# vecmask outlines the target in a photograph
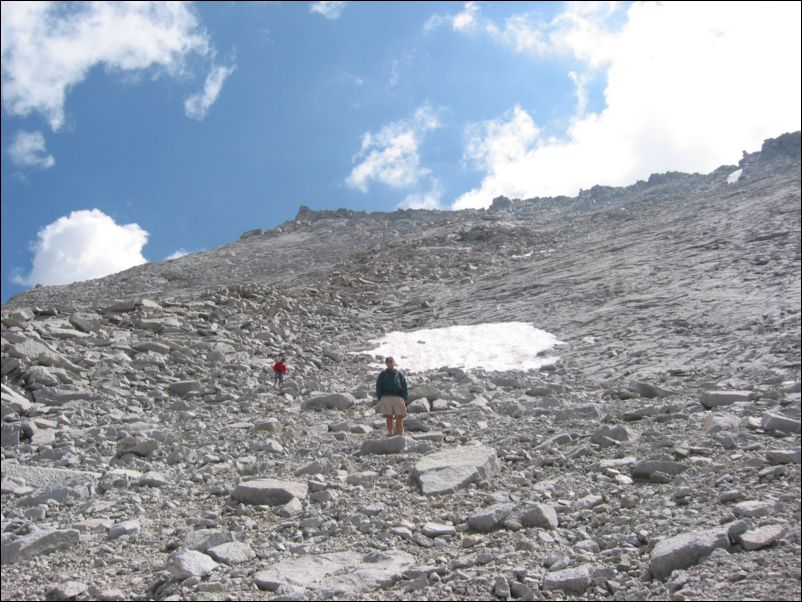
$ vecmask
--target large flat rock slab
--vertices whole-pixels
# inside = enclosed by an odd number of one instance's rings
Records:
[[[746,402],[750,400],[752,395],[752,391],[713,390],[703,392],[701,402],[705,407],[709,409],[720,406],[732,404],[738,402]]]
[[[232,493],[232,497],[236,500],[249,505],[261,505],[278,506],[288,503],[294,498],[302,499],[306,497],[308,490],[307,484],[298,482],[272,479],[257,479],[240,483]]]
[[[705,530],[683,533],[666,539],[658,543],[652,551],[650,561],[650,571],[657,579],[665,579],[675,570],[687,568],[699,562],[701,558],[719,547],[729,551],[730,545],[727,527],[720,527]]]
[[[72,550],[78,546],[80,538],[79,531],[74,529],[61,530],[51,529],[37,529],[22,537],[12,541],[4,541],[2,545],[2,552],[0,561],[3,565],[16,563],[17,561],[26,560],[40,555],[58,551]]]
[[[413,475],[420,485],[423,495],[433,495],[451,493],[473,482],[477,482],[495,474],[499,469],[499,462],[495,449],[483,446],[466,446],[442,451],[423,457],[415,466]]]
[[[276,591],[282,587],[286,589],[301,588],[314,591],[325,591],[338,596],[354,595],[390,585],[400,578],[402,574],[416,563],[416,558],[406,552],[394,550],[385,552],[373,552],[365,554],[350,551],[335,553],[305,556],[297,559],[283,561],[253,575],[256,584],[261,590]]]
[[[96,472],[25,465],[5,461],[2,466],[2,473],[5,478],[14,478],[23,480],[27,485],[35,489],[60,487],[68,484],[94,481],[100,478],[101,474]]]

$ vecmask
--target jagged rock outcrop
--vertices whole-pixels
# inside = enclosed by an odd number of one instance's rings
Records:
[[[271,230],[252,229],[231,245],[83,283],[36,288],[2,307],[2,599],[252,599],[275,595],[295,599],[799,599],[800,558],[800,135],[796,132],[765,143],[761,151],[707,175],[666,173],[625,188],[594,187],[571,199],[497,199],[487,211],[378,213],[300,210],[296,219]],[[562,340],[559,362],[528,373],[444,366],[408,375],[413,407],[403,437],[387,437],[373,397],[377,359],[364,354],[372,341],[391,331],[513,320],[531,322]],[[290,367],[283,387],[274,387],[270,366],[282,355]]]

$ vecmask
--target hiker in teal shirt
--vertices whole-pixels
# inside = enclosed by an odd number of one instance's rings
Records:
[[[376,384],[376,394],[379,400],[378,411],[386,417],[388,436],[404,434],[403,420],[407,414],[406,403],[408,396],[407,384],[404,375],[395,368],[395,363],[393,357],[387,357],[385,361],[386,369],[379,374]],[[393,424],[395,418],[395,434],[393,430]]]

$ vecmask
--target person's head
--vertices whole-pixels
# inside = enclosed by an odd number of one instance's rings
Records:
[[[390,356],[389,356],[385,358],[385,364],[388,370],[389,369],[394,369],[395,365],[394,358]]]

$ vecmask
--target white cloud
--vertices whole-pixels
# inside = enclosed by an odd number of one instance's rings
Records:
[[[347,2],[343,1],[327,1],[323,1],[313,2],[310,8],[310,12],[319,14],[331,20],[337,20],[341,15]]]
[[[434,186],[427,192],[414,193],[406,196],[404,200],[398,204],[397,208],[402,209],[420,209],[439,210],[443,208],[441,202],[443,194],[439,185],[435,182]]]
[[[37,241],[32,246],[34,253],[33,268],[29,276],[15,278],[18,283],[29,285],[39,284],[46,285],[64,284],[106,276],[148,262],[140,253],[148,238],[148,233],[137,224],[119,225],[110,217],[98,209],[76,211],[55,221],[39,231]]]
[[[34,132],[20,131],[9,147],[8,152],[13,162],[18,165],[25,167],[32,167],[49,168],[55,165],[55,159],[50,155],[46,153],[45,142],[43,135],[39,132]]]
[[[475,2],[467,2],[462,12],[454,16],[451,22],[453,29],[457,31],[471,31],[477,27],[477,20],[476,16],[479,10],[479,5]]]
[[[235,66],[230,67],[216,67],[211,70],[206,79],[203,91],[195,94],[186,99],[185,104],[185,114],[189,117],[199,120],[203,120],[206,116],[210,108],[216,100],[227,77],[233,73]]]
[[[425,103],[416,110],[415,114],[409,119],[390,123],[375,133],[368,132],[363,135],[360,152],[354,157],[354,162],[359,161],[345,181],[346,185],[366,193],[372,180],[395,188],[401,188],[416,184],[429,170],[421,167],[418,150],[425,133],[441,126],[433,109]]]
[[[447,24],[454,31],[473,34],[483,34],[517,52],[542,57],[547,56],[572,55],[596,67],[608,61],[615,36],[607,25],[608,21],[620,11],[620,2],[565,2],[563,11],[551,20],[544,20],[535,14],[523,14],[511,16],[500,25],[482,15],[479,3],[471,1],[465,4],[461,12],[450,15],[437,14],[429,18],[424,26],[424,31],[432,31]]]
[[[465,4],[462,11],[456,14],[434,14],[427,20],[423,27],[424,31],[430,32],[444,26],[451,28],[454,31],[459,31],[465,33],[472,33],[485,30],[489,22],[480,15],[480,8],[477,2],[470,1]]]
[[[130,72],[156,67],[172,75],[180,74],[184,69],[187,57],[193,52],[206,57],[211,51],[208,35],[200,27],[195,16],[187,4],[175,2],[88,2],[84,3],[40,2],[2,2],[2,67],[3,107],[12,116],[26,116],[35,111],[45,116],[53,130],[57,130],[64,124],[64,104],[68,89],[82,82],[94,66],[102,65],[108,70]]]
[[[532,117],[518,106],[500,118],[466,128],[466,155],[486,172],[481,186],[458,197],[453,208],[486,207],[496,195],[519,197],[573,195],[595,184],[627,185],[656,173],[672,170],[703,173],[738,160],[742,150],[756,151],[765,138],[800,129],[800,3],[692,3],[637,3],[630,6],[625,24],[614,37],[606,30],[594,44],[593,34],[580,27],[574,37],[569,28],[562,30],[564,44],[589,70],[603,64],[606,69],[605,109],[597,113],[586,113],[586,73],[572,74],[577,87],[577,111],[563,137],[544,139]]]
[[[170,260],[176,259],[190,254],[190,252],[182,248],[180,248],[168,256],[164,259],[165,261]]]

